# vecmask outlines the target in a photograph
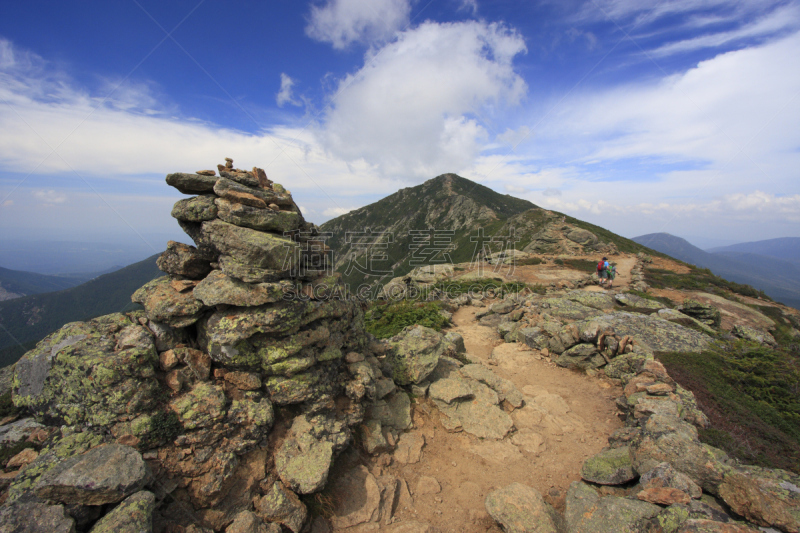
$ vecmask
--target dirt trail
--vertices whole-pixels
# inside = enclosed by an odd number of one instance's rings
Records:
[[[395,524],[414,520],[430,524],[437,532],[500,532],[499,526],[485,513],[484,501],[488,492],[515,482],[524,483],[540,491],[546,499],[562,510],[567,488],[571,482],[579,479],[580,468],[586,458],[599,452],[607,443],[607,436],[622,425],[616,416],[614,398],[621,393],[604,381],[558,367],[527,346],[514,343],[505,344],[494,329],[479,325],[475,319],[476,307],[462,307],[452,316],[456,327],[450,328],[463,336],[469,357],[486,364],[498,376],[511,380],[525,396],[526,405],[511,413],[517,431],[500,441],[480,439],[464,432],[449,433],[440,422],[441,414],[429,400],[418,400],[414,406],[412,431],[424,435],[426,443],[420,461],[415,464],[401,464],[384,456],[366,459],[368,468],[376,476],[389,474],[405,480],[412,495],[401,496],[395,512]],[[374,523],[344,531],[380,531]],[[428,477],[435,478],[441,490],[430,489]]]

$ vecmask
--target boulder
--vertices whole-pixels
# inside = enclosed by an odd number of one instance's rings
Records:
[[[388,356],[388,360],[391,366],[393,379],[397,384],[402,386],[419,383],[427,378],[435,368],[445,348],[442,334],[430,328],[418,325],[406,327],[400,334],[391,338],[388,342],[391,352]]]
[[[567,232],[565,235],[566,238],[576,243],[586,246],[591,246],[597,244],[598,240],[597,236],[585,229],[576,228]]]
[[[194,280],[201,279],[211,271],[210,260],[206,255],[199,252],[195,247],[173,241],[169,241],[167,245],[167,250],[160,255],[156,262],[159,269],[168,274]]]
[[[621,485],[636,479],[637,475],[633,467],[633,461],[629,447],[624,446],[616,448],[606,449],[585,461],[581,469],[581,476],[584,480],[604,485]]]
[[[590,344],[578,344],[563,352],[559,357],[555,359],[556,364],[562,367],[568,368],[575,367],[585,369],[594,368],[598,368],[606,364],[606,360],[601,356],[594,345]]]
[[[637,313],[618,312],[611,315],[597,316],[596,321],[614,328],[616,335],[621,338],[627,335],[631,336],[637,344],[645,345],[655,352],[702,352],[712,340],[708,335],[666,320],[654,315],[645,315]],[[585,324],[576,324],[581,330]]]
[[[266,231],[280,234],[299,229],[304,221],[299,212],[255,207],[231,201],[224,198],[216,198],[216,204],[219,218],[228,223],[261,231]]]
[[[273,523],[266,524],[254,513],[248,510],[243,510],[236,515],[232,523],[225,529],[225,533],[281,533],[281,529],[280,525]]]
[[[135,414],[152,407],[160,387],[155,378],[155,367],[158,362],[152,335],[135,320],[135,315],[112,314],[86,322],[76,322],[68,324],[39,342],[35,348],[24,355],[16,365],[15,374],[14,403],[19,407],[24,407],[39,416],[60,424],[106,426],[121,417]]]
[[[415,464],[419,462],[421,458],[422,449],[425,444],[425,439],[422,434],[413,432],[402,433],[398,441],[396,449],[394,453],[394,460],[401,464]]]
[[[466,380],[458,378],[446,378],[438,380],[431,384],[428,391],[430,398],[450,404],[457,400],[464,400],[472,398],[474,396],[470,387]]]
[[[207,306],[211,307],[221,304],[225,304],[237,306],[256,306],[280,301],[291,284],[287,282],[279,283],[267,283],[249,284],[230,277],[219,270],[214,270],[193,289],[193,296]]]
[[[709,304],[705,304],[693,299],[687,299],[677,309],[681,312],[700,321],[708,326],[719,327],[721,320],[721,314],[719,309]]]
[[[397,391],[389,396],[384,400],[380,400],[375,402],[367,408],[365,418],[369,420],[377,420],[385,427],[390,427],[400,431],[408,429],[412,426],[411,413],[411,401],[407,394],[403,391]]]
[[[131,300],[144,306],[147,317],[151,320],[163,323],[176,328],[186,327],[196,322],[200,317],[202,311],[206,308],[200,300],[195,299],[191,291],[181,292],[175,290],[169,277],[165,276],[150,281],[139,289],[131,296]]]
[[[27,439],[35,432],[46,427],[37,422],[32,418],[24,418],[0,427],[0,445],[12,445]]]
[[[449,404],[443,401],[434,399],[435,406],[447,417],[443,422],[446,428],[451,429],[461,428],[466,432],[481,438],[502,439],[507,435],[513,426],[513,421],[509,415],[500,408],[498,395],[487,386],[480,382],[470,379],[465,381],[472,392],[472,397],[460,400],[455,400]]]
[[[570,320],[585,320],[589,318],[598,316],[603,314],[600,310],[587,306],[567,298],[548,298],[541,301],[540,304],[549,314],[553,316]]]
[[[215,195],[204,195],[180,200],[176,202],[170,215],[180,221],[198,223],[216,218],[218,210],[215,201]]]
[[[241,263],[257,268],[278,271],[293,271],[299,267],[299,257],[300,245],[285,237],[263,232],[249,228],[237,226],[218,219],[201,223],[203,240],[207,242],[222,254],[231,257]]]
[[[793,533],[800,531],[800,476],[781,470],[773,470],[755,467],[737,467],[726,472],[720,485],[718,494],[734,512],[761,526],[770,527]]]
[[[153,514],[155,507],[155,495],[147,491],[140,491],[128,497],[102,518],[91,528],[90,533],[143,533],[152,531]]]
[[[776,345],[776,342],[773,336],[767,332],[756,328],[745,325],[734,325],[731,331],[732,334],[740,338],[761,344],[766,344],[772,346]]]
[[[197,174],[179,173],[173,173],[166,176],[166,183],[178,189],[181,193],[188,194],[200,194],[213,192],[216,183],[218,178],[214,176],[206,176]]]
[[[94,505],[101,505],[118,502],[143,488],[150,476],[149,469],[138,452],[133,448],[116,444],[109,444],[91,449],[84,454],[71,457],[62,462],[43,475],[36,485],[35,494],[41,498],[67,504]]]
[[[658,488],[670,488],[679,490],[687,494],[692,498],[700,498],[702,494],[701,488],[688,477],[684,474],[675,470],[670,464],[665,462],[658,465],[640,477],[640,484],[643,489]]]
[[[317,416],[302,415],[295,418],[289,434],[275,454],[275,467],[278,475],[285,484],[294,491],[301,494],[309,494],[321,490],[325,485],[334,456],[346,446],[350,439],[350,434],[345,425],[327,415],[322,414]]]
[[[263,520],[282,524],[294,533],[299,533],[302,529],[308,516],[307,508],[293,492],[287,489],[279,482],[275,482],[267,493],[262,498],[255,500],[255,511]]]
[[[66,514],[64,506],[60,505],[51,505],[34,501],[17,503],[0,507],[0,531],[12,533],[75,533],[75,521]]]
[[[609,294],[580,290],[572,290],[563,297],[576,302],[584,306],[600,310],[612,309],[614,306],[614,300]]]
[[[487,496],[485,502],[486,509],[492,518],[502,525],[505,532],[510,533],[557,533],[560,529],[560,518],[554,509],[544,501],[540,493],[532,488],[519,483],[515,483],[500,489],[490,492]]]
[[[675,309],[664,308],[657,311],[657,316],[671,322],[685,326],[701,330],[710,335],[715,335],[717,331],[700,321]]]
[[[611,496],[600,497],[591,487],[581,482],[573,482],[568,491],[566,500],[565,517],[567,529],[571,533],[636,533],[649,530],[646,526],[649,520],[660,513],[661,508],[656,505],[641,501]]]

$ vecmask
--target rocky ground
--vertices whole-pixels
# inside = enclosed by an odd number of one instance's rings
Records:
[[[321,533],[332,531],[414,533],[462,531],[553,532],[745,532],[760,526],[791,533],[800,531],[800,477],[789,472],[742,466],[717,449],[699,442],[698,429],[709,425],[691,393],[676,384],[654,355],[659,352],[700,353],[722,334],[772,344],[769,318],[732,300],[705,293],[670,293],[674,306],[640,294],[648,290],[642,271],[649,257],[617,255],[620,275],[613,291],[600,289],[590,274],[566,267],[554,257],[514,269],[505,255],[488,258],[507,267],[499,276],[536,285],[508,294],[438,294],[453,327],[443,333],[415,324],[382,341],[366,333],[362,302],[335,297],[340,278],[326,271],[325,248],[313,224],[305,222],[289,191],[269,180],[262,169],[240,170],[229,160],[217,169],[167,175],[167,183],[192,196],[176,203],[172,213],[197,246],[171,242],[157,264],[167,275],[146,284],[132,296],[145,310],[72,323],[49,335],[15,365],[11,382],[13,406],[5,405],[0,427],[0,532]],[[445,278],[496,275],[449,266],[417,270],[389,284],[401,293]],[[568,227],[568,247],[592,240],[586,231]],[[555,235],[540,236],[546,245]]]

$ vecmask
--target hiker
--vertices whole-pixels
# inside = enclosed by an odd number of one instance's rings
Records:
[[[613,280],[615,279],[617,273],[616,270],[616,266],[615,264],[611,264],[610,268],[606,270],[606,274],[608,281],[609,279],[608,288],[612,288],[613,284]]]
[[[607,258],[604,256],[597,266],[597,273],[600,285],[604,285],[607,271]]]

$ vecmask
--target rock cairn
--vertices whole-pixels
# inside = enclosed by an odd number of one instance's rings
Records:
[[[178,201],[171,212],[196,245],[171,242],[156,263],[167,275],[146,284],[131,297],[145,310],[68,324],[45,339],[17,363],[13,392],[14,403],[34,415],[19,438],[37,435],[37,452],[18,460],[21,468],[4,477],[5,503],[0,509],[0,530],[16,530],[24,522],[49,531],[110,531],[127,522],[138,524],[136,531],[280,531],[282,527],[298,533],[307,522],[308,512],[300,496],[323,490],[333,460],[352,440],[351,428],[361,423],[367,411],[383,413],[388,405],[406,407],[396,430],[388,413],[385,428],[396,436],[410,423],[408,396],[396,392],[393,380],[383,377],[364,330],[361,303],[334,295],[340,279],[328,271],[328,252],[314,225],[304,220],[289,191],[269,180],[263,170],[243,171],[229,159],[216,170],[169,174],[166,182],[191,197]]]

